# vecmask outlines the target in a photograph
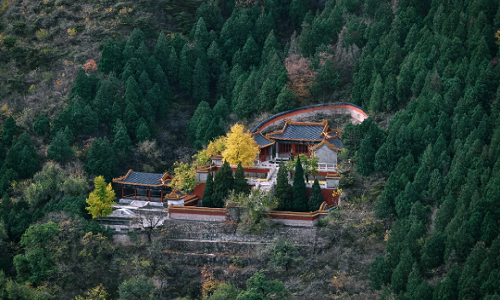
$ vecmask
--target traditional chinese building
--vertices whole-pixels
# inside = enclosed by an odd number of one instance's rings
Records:
[[[122,188],[121,199],[129,199],[146,201],[163,202],[164,196],[172,189],[167,185],[170,184],[173,178],[170,174],[135,172],[133,170],[129,170],[125,176],[112,179],[113,182],[121,185]]]
[[[314,153],[318,158],[320,164],[329,164],[337,166],[337,152],[343,148],[342,141],[337,130],[330,129],[326,120],[319,122],[294,122],[287,118],[283,129],[266,134],[259,131],[253,134],[253,138],[259,146],[260,151],[259,158],[261,162],[265,161],[288,160],[301,154],[305,154],[309,157]]]

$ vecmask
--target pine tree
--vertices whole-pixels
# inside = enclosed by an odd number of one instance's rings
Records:
[[[107,124],[109,126],[111,125],[110,121],[111,121],[112,106],[114,102],[115,95],[117,94],[116,83],[111,80],[103,80],[101,83],[96,95],[92,103],[92,107],[94,108],[101,123]]]
[[[299,212],[304,212],[308,211],[307,199],[306,194],[306,189],[304,177],[304,173],[302,165],[299,157],[298,156],[295,165],[295,171],[293,179],[293,210]]]
[[[135,111],[134,105],[130,102],[128,102],[125,111],[123,115],[123,119],[124,123],[128,130],[129,136],[135,136],[136,131],[139,118],[139,117],[136,110]]]
[[[221,69],[222,59],[222,55],[218,45],[216,41],[213,41],[207,51],[208,66],[208,70],[210,75],[210,80],[215,80],[219,78]]]
[[[242,67],[245,69],[247,69],[254,65],[254,66],[258,65],[260,57],[259,47],[251,35],[249,35],[241,53]]]
[[[17,126],[15,121],[12,116],[10,116],[4,121],[3,128],[2,141],[4,145],[8,147],[12,145],[13,139],[16,134],[17,130]]]
[[[58,162],[64,162],[70,159],[73,155],[73,151],[68,141],[64,132],[60,131],[53,140],[49,147],[47,151],[47,157],[54,160]]]
[[[75,80],[72,88],[70,98],[79,97],[87,104],[92,100],[95,94],[95,90],[97,85],[97,82],[87,75],[83,69],[79,69]]]
[[[308,1],[306,0],[292,0],[290,5],[290,9],[289,13],[293,24],[296,28],[300,27],[307,11],[309,11],[308,6]]]
[[[384,258],[380,255],[378,255],[371,264],[369,272],[370,286],[372,290],[380,290],[385,284],[389,283],[390,279],[391,271],[389,266]]]
[[[7,153],[5,161],[5,167],[11,169],[16,172],[20,179],[24,179],[32,177],[32,176],[38,168],[37,156],[37,152],[33,145],[31,138],[28,133],[25,132],[19,136],[16,142]]]
[[[140,63],[141,70],[147,62],[150,56],[151,55],[149,50],[144,42],[141,42],[140,46],[137,49],[134,53],[134,57],[138,59],[139,60],[141,64]]]
[[[223,97],[221,97],[217,102],[213,109],[213,118],[216,119],[218,118],[223,120],[224,121],[228,121],[230,112],[227,103]]]
[[[207,28],[204,20],[203,17],[200,17],[194,29],[194,39],[199,45],[205,49],[209,46],[209,40]]]
[[[50,122],[48,118],[43,114],[40,114],[35,121],[34,125],[33,126],[33,130],[36,135],[43,137],[47,137],[50,133]]]
[[[316,178],[313,184],[308,204],[309,208],[310,211],[314,211],[318,210],[323,202],[323,198],[319,184],[318,180]]]
[[[244,175],[244,170],[241,164],[242,163],[239,163],[235,172],[234,181],[234,193],[237,194],[242,194],[246,196],[250,195],[250,190],[246,179]]]
[[[361,146],[359,150],[358,155],[360,158],[358,164],[357,170],[361,175],[366,176],[370,175],[374,170],[374,165],[376,150],[373,148],[370,137],[366,137],[361,141]]]
[[[197,139],[197,133],[200,122],[204,117],[209,120],[212,119],[212,112],[209,105],[207,101],[201,101],[198,106],[193,115],[189,120],[187,126],[187,134],[188,138],[192,144],[195,144]],[[202,125],[207,127],[207,124]]]
[[[110,143],[107,138],[97,138],[93,140],[93,141],[89,149],[84,166],[87,172],[92,175],[101,175],[109,181],[113,178],[116,173],[116,164],[115,155]]]
[[[226,198],[228,197],[231,190],[233,189],[234,181],[232,169],[226,160],[223,165],[219,171],[215,174],[214,181],[214,190],[212,198],[213,203],[214,207],[218,207],[220,208],[224,206]]]
[[[181,90],[184,94],[190,94],[191,87],[193,79],[192,77],[193,71],[193,67],[191,61],[192,57],[187,43],[182,49],[180,56],[180,60],[178,76],[179,85]],[[200,67],[201,69],[201,62]]]
[[[138,83],[143,95],[145,95],[149,89],[150,90],[153,86],[153,84],[150,78],[149,77],[148,73],[144,70],[141,74],[139,78],[139,82]]]
[[[192,78],[193,82],[192,83],[192,96],[195,101],[199,102],[203,101],[207,101],[209,97],[209,87],[210,79],[207,65],[205,60],[198,58],[195,65]]]
[[[296,107],[296,104],[297,100],[295,94],[290,91],[286,86],[283,86],[283,87],[280,92],[276,101],[276,104],[274,108],[274,111],[279,112],[290,110]]]
[[[170,82],[174,84],[178,82],[178,76],[180,64],[180,62],[176,52],[175,48],[172,47],[169,54],[168,59],[168,63],[165,69],[164,69],[166,72],[168,76]]]
[[[73,132],[70,128],[69,126],[66,126],[64,130],[64,133],[66,137],[66,139],[70,145],[75,141],[75,137]]]
[[[132,142],[127,132],[127,128],[119,118],[115,124],[114,129],[114,133],[115,133],[112,147],[115,154],[118,160],[119,161],[123,161],[127,159],[132,146]]]
[[[217,31],[221,29],[223,21],[221,10],[216,3],[218,2],[211,1],[207,2],[203,2],[196,11],[196,19],[202,18],[206,22],[206,26],[207,30],[215,30]]]
[[[408,277],[411,271],[414,260],[409,250],[405,250],[407,251],[402,252],[399,263],[395,269],[391,277],[391,286],[394,292],[398,294],[404,293],[406,289]]]
[[[291,187],[288,180],[288,173],[284,164],[280,163],[277,177],[277,181],[275,191],[275,196],[278,202],[278,210],[287,211],[291,211],[293,207],[292,204],[292,198]]]
[[[162,31],[158,37],[155,48],[154,47],[153,55],[156,59],[162,68],[162,69],[166,70],[168,65],[168,61],[170,53],[168,42],[165,36],[165,33]]]
[[[369,109],[375,112],[380,112],[382,109],[382,104],[384,93],[384,87],[381,76],[377,75],[373,88],[369,102]]]
[[[140,118],[137,124],[136,135],[136,142],[139,143],[151,139],[151,135],[148,127],[146,121],[142,118]]]
[[[209,173],[207,177],[206,185],[203,193],[202,204],[205,207],[214,207],[213,199],[214,187],[213,177],[211,173]]]

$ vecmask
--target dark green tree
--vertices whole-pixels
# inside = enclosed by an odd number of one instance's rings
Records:
[[[142,277],[135,278],[125,281],[121,283],[118,289],[119,295],[119,300],[148,300],[153,299],[153,293],[155,289],[155,286],[152,280],[144,276],[140,276]]]
[[[127,132],[127,128],[119,118],[115,123],[114,132],[115,133],[112,147],[118,161],[123,161],[127,159],[131,149],[132,142]]]
[[[277,181],[274,194],[278,202],[278,210],[287,211],[291,211],[293,207],[292,204],[292,199],[291,186],[289,185],[287,169],[283,163],[280,164],[277,177]]]
[[[274,107],[274,111],[279,112],[289,110],[295,108],[297,100],[295,94],[290,91],[286,86],[283,86],[283,87],[280,92],[276,101],[276,105]]]
[[[237,194],[243,194],[246,196],[250,194],[250,190],[246,179],[244,175],[244,170],[241,164],[242,163],[239,163],[235,172],[234,181],[234,193]]]
[[[136,142],[139,143],[151,139],[151,135],[147,124],[145,120],[142,118],[140,118],[137,124],[136,135]]]
[[[183,93],[189,95],[191,90],[193,80],[192,75],[193,77],[193,65],[191,61],[192,57],[191,52],[187,43],[182,49],[180,55],[180,59],[178,75],[179,87]],[[201,69],[201,62],[200,67]]]
[[[214,207],[213,199],[212,199],[214,191],[214,186],[213,177],[211,173],[209,173],[207,177],[206,185],[203,193],[202,204],[205,207]]]
[[[407,251],[402,252],[399,263],[392,274],[391,279],[391,286],[394,292],[399,293],[397,294],[404,293],[406,290],[408,277],[411,271],[414,260],[409,250],[405,250]]]
[[[251,65],[257,66],[259,62],[261,54],[259,50],[259,47],[251,35],[249,35],[243,48],[242,47],[241,56],[241,62],[242,66],[244,69],[248,69]]]
[[[315,79],[314,85],[312,86],[311,91],[316,98],[333,93],[337,88],[340,77],[339,72],[335,69],[334,65],[329,61],[331,60],[326,60],[323,65],[319,68],[318,73]]]
[[[228,197],[230,192],[233,188],[234,183],[233,172],[228,162],[226,160],[223,165],[219,171],[215,174],[214,179],[214,190],[212,198],[213,203],[214,207],[223,207],[225,203],[226,198]]]
[[[309,10],[308,5],[308,1],[306,0],[292,0],[290,6],[290,10],[289,12],[291,20],[293,24],[296,28],[300,27],[304,18],[306,14]]]
[[[168,59],[168,63],[165,69],[166,73],[168,76],[170,82],[173,83],[177,83],[179,74],[180,61],[176,52],[175,48],[172,47],[169,54]]]
[[[371,264],[369,272],[370,286],[372,290],[380,290],[382,287],[390,282],[391,274],[390,266],[388,265],[386,260],[380,255],[378,255]]]
[[[107,138],[95,138],[90,147],[85,161],[84,166],[86,170],[89,174],[94,176],[98,176],[103,175],[107,182],[112,180],[116,173],[116,161],[114,152],[112,146]]]
[[[43,114],[40,114],[35,121],[35,122],[33,126],[33,130],[36,135],[43,137],[47,137],[50,133],[50,122],[48,118]]]
[[[194,28],[194,38],[195,42],[205,49],[209,48],[209,38],[207,29],[206,24],[203,18],[204,17],[200,17],[197,23]]]
[[[134,105],[130,102],[128,102],[125,111],[123,115],[123,119],[124,123],[128,130],[129,136],[135,136],[136,131],[139,118],[139,117],[136,110],[135,111]]]
[[[5,146],[10,147],[17,132],[17,126],[15,121],[12,116],[10,116],[4,121],[3,128],[2,141]]]
[[[298,156],[295,165],[295,170],[293,178],[293,210],[299,212],[304,212],[308,211],[308,206],[307,202],[306,189],[304,177],[304,171],[299,157]]]
[[[66,137],[66,134],[61,130],[55,137],[49,147],[47,151],[47,157],[54,160],[58,162],[64,162],[72,158],[73,154],[74,154],[72,149]]]
[[[158,37],[153,53],[153,55],[163,70],[166,70],[169,63],[169,57],[171,50],[169,49],[169,45],[164,32],[162,31]]]
[[[37,156],[37,152],[33,145],[31,138],[28,133],[25,132],[19,136],[16,142],[7,153],[5,161],[5,166],[15,171],[18,175],[20,179],[24,179],[29,178],[33,175],[38,168]]]
[[[210,80],[207,63],[205,59],[198,58],[195,64],[192,77],[192,96],[195,101],[199,102],[208,100],[209,96],[209,86]]]
[[[309,209],[310,211],[314,211],[318,210],[323,202],[323,198],[321,190],[319,183],[317,179],[315,179],[313,185],[312,184],[311,194],[308,203]]]

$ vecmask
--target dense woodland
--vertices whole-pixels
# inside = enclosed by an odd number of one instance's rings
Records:
[[[0,89],[3,125],[0,152],[1,236],[0,249],[0,299],[80,299],[133,299],[136,290],[149,299],[170,299],[170,294],[153,286],[150,278],[166,274],[154,253],[154,244],[145,251],[147,264],[111,243],[111,233],[93,221],[85,208],[93,177],[101,175],[108,181],[129,169],[151,172],[171,171],[174,160],[188,161],[191,155],[228,130],[236,121],[246,124],[270,114],[313,103],[349,101],[361,106],[372,116],[360,125],[347,125],[342,139],[356,167],[340,182],[347,193],[356,180],[386,182],[380,196],[367,197],[374,203],[374,213],[386,225],[386,250],[375,258],[369,270],[361,270],[371,283],[364,288],[385,299],[499,299],[500,289],[500,209],[500,73],[497,66],[500,53],[500,6],[497,0],[429,0],[425,1],[345,0],[311,1],[303,0],[154,2],[140,1],[132,7],[104,1],[92,11],[92,4],[45,0],[34,6],[22,1],[0,1]],[[267,299],[269,294],[288,297],[281,283],[257,272],[245,286],[222,285],[212,294],[182,291],[174,295],[220,299]],[[66,90],[61,88],[52,61],[61,61],[73,54],[59,53],[62,35],[67,35],[74,53],[85,43],[99,44],[100,56],[64,63],[74,74]],[[78,25],[76,16],[67,31],[53,25],[81,12],[88,25]],[[92,22],[114,28],[111,35],[98,33]],[[40,86],[54,84],[54,93],[38,90],[33,82]],[[286,199],[289,187],[277,194]],[[214,202],[224,201],[218,190]],[[85,34],[99,39],[78,39]],[[38,94],[43,104],[35,104]],[[355,192],[345,200],[353,200]]]

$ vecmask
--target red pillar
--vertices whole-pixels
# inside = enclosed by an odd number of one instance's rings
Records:
[[[161,203],[163,203],[163,188],[161,188]]]
[[[134,199],[137,200],[137,189],[138,188],[134,187]]]
[[[150,188],[148,188],[148,201],[150,201]]]
[[[124,185],[122,185],[122,198],[124,198]]]

